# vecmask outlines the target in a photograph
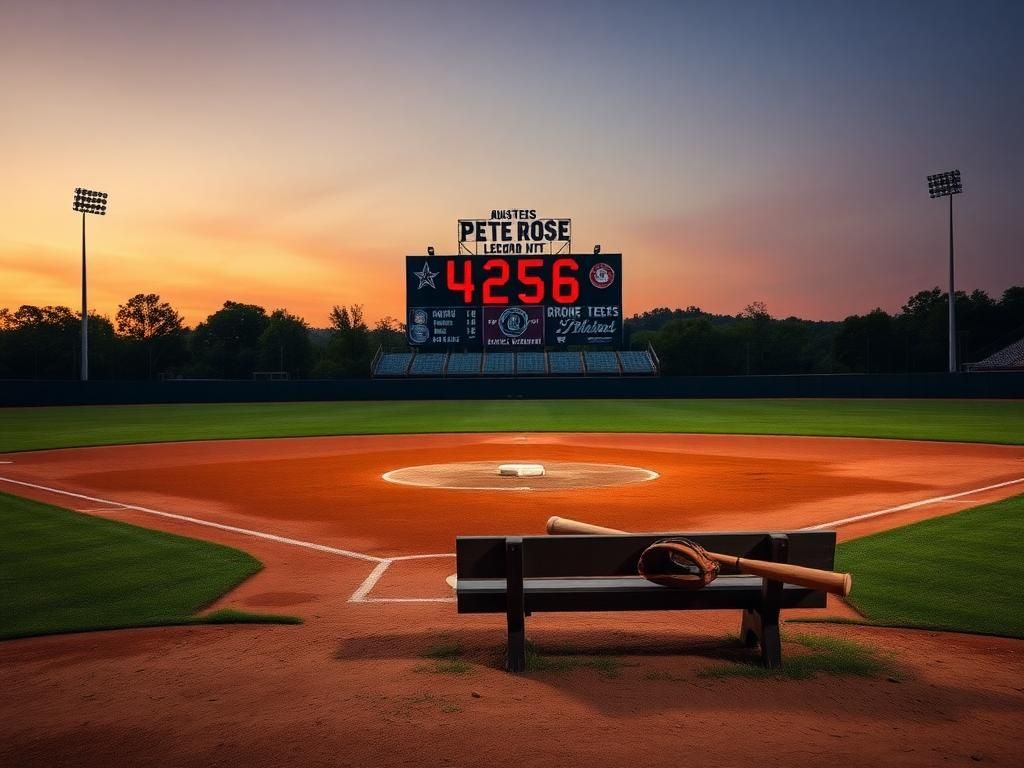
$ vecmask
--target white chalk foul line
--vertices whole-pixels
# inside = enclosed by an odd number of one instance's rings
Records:
[[[375,556],[262,532],[214,522],[188,516],[156,510],[149,508],[76,493],[4,477],[0,477],[0,481],[61,495],[107,505],[116,505],[125,509],[218,529],[280,543],[376,563],[382,563],[384,559]]]
[[[1,481],[50,493],[107,505],[114,505],[117,509],[78,510],[83,511],[119,511],[130,510],[259,538],[279,543],[376,563],[375,567],[347,602],[400,603],[439,602],[452,602],[452,598],[371,598],[367,596],[393,562],[410,560],[454,557],[453,553],[413,555],[384,558],[253,530],[204,520],[197,518],[109,500],[0,476]]]
[[[424,559],[449,558],[456,556],[452,553],[445,554],[431,554],[400,556],[381,560],[364,581],[349,598],[347,602],[356,603],[407,603],[430,602],[453,602],[453,598],[373,598],[367,597],[387,570],[394,562]]]
[[[371,603],[452,603],[456,602],[456,598],[367,598],[358,602]]]
[[[347,602],[366,602],[368,593],[371,591],[393,562],[390,558],[380,561],[362,583],[350,597]]]
[[[912,509],[923,506],[952,500],[987,491],[1001,488],[1016,484],[1024,483],[1024,478],[1016,479],[962,492],[917,501],[881,510],[845,518],[830,522],[802,528],[801,530],[810,531],[834,528],[869,519]]]

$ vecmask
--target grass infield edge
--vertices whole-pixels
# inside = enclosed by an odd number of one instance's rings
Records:
[[[211,605],[261,570],[262,563],[242,550],[220,544],[75,512],[68,509],[0,492],[0,527],[6,538],[13,535],[14,515],[42,514],[50,516],[54,532],[59,527],[61,518],[75,522],[74,531],[64,530],[63,537],[54,534],[49,541],[39,541],[38,530],[28,528],[19,535],[36,536],[31,545],[45,547],[47,557],[61,557],[61,543],[81,544],[83,540],[71,541],[73,535],[84,531],[89,544],[103,538],[103,531],[128,532],[129,545],[134,541],[157,545],[171,543],[182,549],[193,546],[203,553],[223,552],[238,560],[233,574],[225,574],[220,584],[196,588],[199,594],[192,604],[192,612],[186,615],[168,615],[141,619],[126,617],[123,621],[108,616],[93,624],[81,618],[61,623],[60,616],[63,605],[74,601],[80,596],[73,591],[66,592],[56,603],[51,613],[58,618],[49,618],[43,612],[40,624],[21,628],[15,623],[0,627],[0,642],[31,637],[132,628],[216,624],[266,623],[301,624],[301,618],[286,615],[257,613],[228,608],[202,613]],[[18,611],[16,588],[37,579],[43,584],[52,574],[46,574],[45,559],[34,563],[30,556],[18,563],[5,562],[0,570],[0,584],[10,597],[2,603],[6,611]],[[138,583],[121,586],[115,581],[110,586],[112,595],[119,589],[139,589]],[[139,559],[146,558],[147,549],[145,545],[139,547]],[[125,541],[113,541],[112,546],[125,546]],[[103,555],[101,550],[90,555]],[[12,547],[9,540],[4,546]]]

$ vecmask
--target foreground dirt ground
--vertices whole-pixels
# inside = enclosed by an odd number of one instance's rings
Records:
[[[780,529],[824,523],[930,499],[937,501],[841,526],[843,538],[1021,492],[1019,483],[955,498],[946,497],[1024,478],[1024,448],[883,441],[711,436],[535,435],[432,436],[224,442],[59,451],[9,455],[0,476],[51,490],[0,482],[0,489],[129,522],[225,543],[254,553],[266,568],[217,604],[303,616],[302,626],[216,626],[99,632],[0,643],[0,764],[13,766],[372,765],[614,766],[702,761],[723,765],[1024,765],[1018,738],[1024,710],[1024,642],[1005,639],[827,624],[788,624],[787,632],[854,638],[887,654],[898,673],[869,679],[825,676],[803,681],[704,677],[701,669],[729,661],[739,617],[730,613],[535,615],[527,621],[528,636],[545,651],[613,657],[615,677],[590,667],[512,676],[499,669],[504,633],[502,616],[457,616],[443,577],[455,569],[450,554],[455,534],[541,532],[548,514],[580,517],[611,526],[638,529]],[[645,467],[659,473],[658,481],[607,488],[515,493],[440,490],[390,485],[380,475],[399,467],[484,458],[499,461],[585,461]],[[126,508],[124,503],[381,558],[428,554],[439,557],[393,561],[361,602],[351,602],[378,562],[321,551]],[[433,647],[455,643],[465,649],[467,672],[439,672],[425,654]],[[839,603],[823,613],[840,616],[850,611]],[[795,656],[803,649],[787,642],[783,655]]]

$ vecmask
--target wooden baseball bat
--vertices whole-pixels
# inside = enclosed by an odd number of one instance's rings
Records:
[[[706,552],[709,557],[721,564],[732,566],[742,573],[764,577],[842,596],[847,596],[853,587],[851,574],[812,568],[802,566],[751,559],[711,552]],[[547,523],[547,533],[555,535],[580,534],[623,534],[627,532],[560,517],[550,517]]]

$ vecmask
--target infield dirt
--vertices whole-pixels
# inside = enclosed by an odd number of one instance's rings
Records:
[[[800,625],[798,631],[857,639],[890,653],[899,679],[822,676],[807,681],[704,678],[697,671],[730,656],[739,618],[731,613],[536,615],[527,620],[528,637],[546,650],[615,657],[617,677],[589,668],[511,676],[499,669],[505,630],[500,616],[458,616],[451,602],[348,602],[375,566],[368,562],[1,482],[3,490],[145,526],[229,544],[255,554],[267,567],[214,606],[293,613],[306,619],[301,627],[208,626],[106,632],[13,641],[0,645],[0,763],[7,765],[378,765],[609,766],[676,763],[686,753],[724,765],[1021,765],[1017,737],[1024,708],[1024,644],[1014,640],[840,625]],[[1024,447],[842,439],[665,435],[520,435],[500,434],[233,441],[50,451],[7,455],[0,476],[106,500],[156,509],[385,558],[431,553],[441,558],[395,561],[366,595],[372,600],[451,599],[445,579],[456,534],[541,533],[547,516],[557,514],[635,530],[786,529],[819,523],[1024,478]],[[657,481],[608,488],[511,493],[417,488],[385,483],[382,473],[439,459],[446,461],[585,461],[647,468],[660,474]],[[840,527],[843,539],[1004,497],[1021,490],[1018,484]],[[442,644],[459,645],[469,671],[440,673],[424,654]]]

